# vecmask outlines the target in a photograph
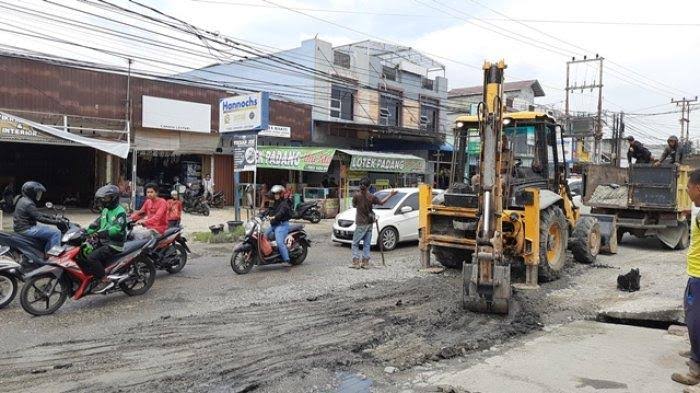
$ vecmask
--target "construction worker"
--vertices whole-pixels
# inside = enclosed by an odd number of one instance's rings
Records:
[[[651,159],[651,154],[649,150],[643,146],[642,142],[636,141],[634,137],[630,135],[626,138],[629,143],[629,149],[627,153],[627,159],[629,164],[632,164],[632,160],[634,157],[636,163],[650,163]]]
[[[658,166],[662,164],[668,157],[671,164],[681,164],[683,160],[684,156],[683,151],[683,145],[679,143],[678,137],[672,134],[667,141],[667,145],[664,150],[659,160],[653,165]]]
[[[692,385],[692,387],[685,389],[684,392],[693,393],[700,393],[700,347],[700,216],[696,216],[692,219],[691,228],[691,239],[687,255],[687,273],[689,277],[684,296],[685,321],[687,326],[691,349],[689,354],[682,353],[681,356],[690,356],[688,363],[689,369],[687,373],[673,373],[672,380],[687,385]],[[687,188],[687,193],[695,206],[700,208],[700,170],[695,170],[689,176]]]

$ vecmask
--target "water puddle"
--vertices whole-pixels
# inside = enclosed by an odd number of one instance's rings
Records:
[[[369,393],[371,388],[373,384],[372,380],[356,374],[345,372],[337,372],[336,376],[339,382],[337,387],[335,391],[337,393]]]

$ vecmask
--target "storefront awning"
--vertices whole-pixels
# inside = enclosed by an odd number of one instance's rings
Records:
[[[390,172],[393,173],[425,173],[426,166],[424,159],[412,155],[391,153],[387,153],[341,149],[337,150],[351,156],[350,171]]]
[[[89,138],[73,134],[61,129],[54,127],[45,125],[18,117],[4,112],[0,112],[0,135],[6,134],[10,135],[39,132],[51,135],[51,136],[97,149],[122,158],[127,158],[129,151],[129,144],[125,142],[110,141],[102,139]]]

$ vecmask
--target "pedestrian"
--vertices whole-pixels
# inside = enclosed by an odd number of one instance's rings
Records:
[[[664,150],[659,160],[653,166],[660,166],[668,157],[670,164],[675,164],[677,165],[682,163],[684,157],[683,150],[683,145],[679,143],[678,137],[672,134],[667,141],[667,145]]]
[[[293,196],[293,191],[292,187],[293,187],[291,183],[286,183],[285,185],[285,189],[282,196],[283,196],[284,199],[289,199],[291,200]]]
[[[211,175],[207,173],[204,178],[202,182],[203,189],[203,193],[204,197],[208,200],[212,197],[213,197],[214,189],[214,183],[212,179],[211,180]]]
[[[11,179],[9,183],[5,187],[3,190],[2,197],[4,202],[4,206],[5,212],[11,212],[14,208],[13,204],[15,193],[14,179]]]
[[[687,385],[698,385],[700,381],[700,215],[696,215],[692,220],[691,227],[691,239],[687,254],[686,271],[689,276],[684,295],[685,322],[687,326],[690,342],[690,358],[688,362],[689,369],[687,373],[673,373],[672,380]],[[687,192],[695,207],[700,207],[700,170],[695,170],[689,176],[687,188]],[[694,386],[683,391],[690,393],[700,393],[700,386]]]
[[[183,208],[183,204],[180,199],[179,194],[177,190],[173,190],[171,193],[171,199],[167,201],[167,219],[169,228],[179,227],[180,225]]]
[[[627,155],[628,164],[632,164],[632,159],[635,159],[637,164],[642,163],[650,163],[651,159],[651,153],[648,149],[644,147],[642,143],[638,141],[636,141],[634,137],[630,135],[627,139],[629,143],[629,149]]]
[[[355,227],[352,244],[352,264],[348,267],[356,269],[362,268],[365,269],[369,267],[370,253],[373,226],[376,219],[372,210],[373,205],[383,205],[392,197],[397,194],[396,190],[390,191],[385,198],[381,200],[373,194],[369,192],[370,180],[366,177],[360,180],[360,190],[352,197],[352,206],[356,208]],[[363,242],[363,249],[361,254],[359,248],[360,242]]]

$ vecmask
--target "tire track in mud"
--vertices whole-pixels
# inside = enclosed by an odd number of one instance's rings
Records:
[[[512,337],[539,328],[539,314],[522,309],[510,317],[475,314],[463,311],[459,301],[461,281],[459,277],[432,276],[413,279],[402,283],[382,282],[361,285],[332,295],[287,303],[232,308],[213,313],[179,318],[167,318],[133,326],[116,336],[99,336],[93,339],[48,343],[5,354],[0,359],[0,383],[3,391],[117,391],[121,389],[164,392],[195,391],[247,391],[275,386],[287,377],[298,377],[311,369],[350,370],[362,364],[388,364],[402,368],[433,360],[461,355],[468,351],[486,348]]]

